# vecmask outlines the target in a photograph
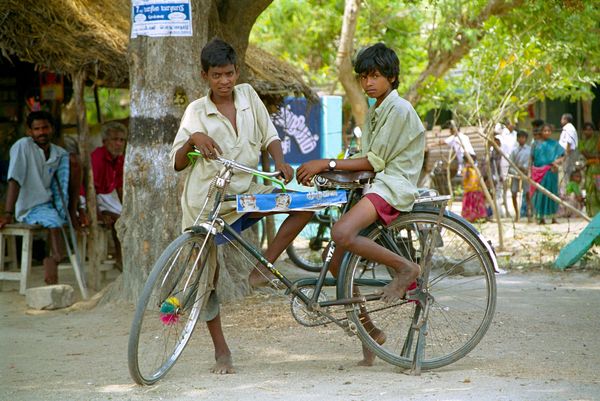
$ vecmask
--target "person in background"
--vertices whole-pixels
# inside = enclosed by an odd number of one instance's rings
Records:
[[[520,215],[530,217],[531,215],[531,200],[529,194],[529,184],[526,180],[522,179],[512,166],[510,166],[509,171],[512,177],[511,180],[511,189],[512,201],[515,212],[515,221],[518,222]],[[527,144],[528,132],[520,130],[517,134],[517,146],[510,155],[510,159],[517,167],[520,172],[526,175],[528,174],[531,155],[531,147]],[[522,199],[522,205],[520,210],[518,206],[518,194],[522,192],[523,194]]]
[[[537,142],[541,140],[541,131],[542,127],[545,123],[544,120],[540,119],[536,119],[531,122],[532,128],[532,139],[530,145],[532,146]]]
[[[487,217],[487,213],[485,201],[485,196],[481,188],[480,177],[476,169],[469,161],[466,156],[464,160],[463,179],[463,183],[464,193],[462,203],[461,215],[470,222],[474,222],[479,220],[483,220]],[[472,155],[474,163],[476,161],[476,157]]]
[[[76,181],[76,177],[80,177],[80,172],[73,171],[68,151],[50,142],[54,131],[52,114],[44,111],[33,111],[27,117],[27,136],[18,140],[10,149],[10,161],[8,173],[8,188],[4,214],[0,219],[0,228],[15,221],[31,225],[38,224],[49,229],[51,254],[43,259],[45,284],[58,284],[58,265],[64,256],[64,247],[61,230],[67,223],[67,212],[75,228],[81,227],[77,211],[79,186]]]
[[[583,137],[578,146],[580,153],[584,156],[586,161],[585,172],[585,180],[584,184],[585,192],[586,213],[591,217],[595,216],[600,210],[600,135],[596,133],[594,125],[590,121],[583,124]]]
[[[562,129],[560,136],[559,143],[565,151],[565,159],[563,164],[564,170],[564,178],[568,180],[575,167],[575,161],[578,155],[577,149],[578,147],[578,137],[577,132],[573,124],[573,115],[566,113],[561,116],[560,122]]]
[[[91,162],[93,173],[96,196],[97,210],[99,218],[111,231],[115,247],[115,259],[117,269],[122,270],[122,256],[120,243],[115,228],[115,224],[122,212],[123,180],[124,155],[128,129],[122,124],[114,121],[103,124],[101,131],[103,145],[95,149],[91,154]]]
[[[576,170],[571,174],[570,179],[566,186],[565,194],[563,200],[571,206],[578,210],[582,211],[585,205],[585,200],[582,193],[581,189],[582,173],[578,170]],[[569,208],[564,207],[561,213],[561,217],[575,217],[578,215]]]
[[[555,195],[559,197],[558,172],[558,166],[563,163],[565,155],[564,149],[557,141],[550,138],[552,134],[552,126],[546,123],[542,128],[542,140],[532,148],[532,164],[530,170],[530,175],[533,180]],[[530,186],[530,192],[532,201],[539,224],[545,224],[545,219],[551,217],[553,223],[556,223],[555,215],[558,210],[558,204],[533,186]]]
[[[457,124],[454,120],[449,120],[448,125],[450,132],[450,136],[444,140],[440,140],[440,144],[445,144],[449,146],[454,152],[456,156],[458,163],[457,175],[462,175],[463,164],[465,152],[468,152],[471,156],[476,155],[473,147],[468,136],[461,132]]]
[[[501,185],[499,189],[501,192],[499,199],[501,199],[504,210],[507,216],[511,216],[508,209],[507,195],[509,184],[508,176],[509,170],[509,163],[507,159],[509,158],[517,144],[516,133],[513,136],[513,132],[503,124],[497,123],[494,129],[496,136],[500,141],[500,147],[504,157],[500,157],[500,181]]]

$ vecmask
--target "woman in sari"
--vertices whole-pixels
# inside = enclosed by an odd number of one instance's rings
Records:
[[[595,216],[600,210],[600,192],[598,188],[600,185],[600,136],[594,133],[594,125],[590,122],[585,122],[583,128],[583,138],[579,143],[578,149],[586,159],[585,181],[584,186],[586,193],[586,212],[591,217]]]
[[[564,150],[558,141],[551,139],[552,129],[549,124],[545,124],[542,128],[542,137],[540,142],[536,143],[532,151],[531,178],[552,193],[558,196],[559,192],[558,177],[558,166],[564,161]],[[558,210],[558,204],[531,185],[530,190],[532,194],[532,201],[539,224],[545,224],[545,218],[552,218],[552,223],[556,223],[555,215]]]
[[[463,185],[464,193],[461,214],[464,218],[470,222],[475,222],[479,220],[484,220],[487,216],[485,197],[481,187],[479,174],[473,165],[468,161],[467,157],[464,157],[463,178]],[[472,155],[472,159],[476,159],[475,155]]]

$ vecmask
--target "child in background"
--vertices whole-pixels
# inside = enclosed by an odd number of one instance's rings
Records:
[[[485,205],[485,197],[481,187],[479,174],[475,168],[465,156],[464,160],[463,177],[463,187],[464,191],[461,215],[470,222],[474,222],[480,219],[484,219],[487,217],[487,213]],[[473,160],[475,161],[476,157],[472,156]]]
[[[570,176],[570,180],[566,186],[565,194],[563,198],[567,203],[579,210],[583,210],[585,202],[580,186],[582,179],[581,171],[577,170],[572,172]],[[576,217],[577,215],[571,210],[563,206],[563,210],[561,214],[564,217]]]

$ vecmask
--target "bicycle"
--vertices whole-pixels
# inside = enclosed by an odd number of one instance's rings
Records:
[[[153,385],[169,371],[183,351],[191,336],[210,289],[200,284],[207,277],[206,261],[210,256],[207,245],[219,234],[225,234],[272,272],[288,290],[292,315],[303,326],[316,326],[334,323],[351,335],[357,335],[364,345],[385,361],[420,374],[422,369],[434,369],[453,363],[468,354],[482,339],[491,323],[496,303],[495,273],[498,269],[493,249],[469,223],[444,208],[449,197],[423,192],[412,211],[402,215],[387,227],[379,223],[365,230],[364,235],[421,265],[422,274],[402,299],[393,303],[382,303],[380,289],[391,280],[389,269],[349,253],[345,255],[337,280],[326,277],[336,243],[330,243],[318,277],[302,279],[292,282],[262,256],[261,252],[242,237],[217,215],[222,204],[236,196],[226,195],[227,183],[234,171],[244,171],[276,181],[276,173],[265,173],[219,157],[223,167],[219,175],[215,177],[211,190],[214,200],[208,219],[187,229],[165,249],[153,268],[138,302],[130,334],[128,349],[128,363],[131,376],[137,384]],[[342,187],[348,191],[348,202],[342,207],[342,214],[349,210],[353,201],[360,198],[362,187],[374,177],[373,172],[356,172],[347,174],[327,172],[315,178],[319,188]],[[366,315],[388,336],[385,344],[377,344],[363,323]],[[335,297],[331,298],[323,290],[326,285],[335,286]]]
[[[316,212],[309,222],[292,243],[286,248],[286,252],[291,261],[297,266],[309,272],[320,272],[322,265],[322,255],[326,246],[331,241],[331,230],[335,222],[339,219],[340,213],[340,208],[336,206],[332,206]]]

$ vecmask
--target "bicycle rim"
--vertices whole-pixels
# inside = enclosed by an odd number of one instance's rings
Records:
[[[332,218],[335,222],[339,213],[337,209],[330,208],[316,213],[313,217],[286,250],[289,257],[295,265],[305,270],[313,272],[319,272],[323,264],[322,255],[325,248],[331,239],[331,232]]]
[[[436,230],[438,214],[418,212],[402,216],[387,227],[403,257],[421,265],[422,271],[429,269],[428,279],[420,286],[430,294],[426,324],[422,329],[425,335],[421,365],[423,369],[434,369],[450,364],[468,354],[479,342],[491,324],[495,308],[496,290],[493,263],[484,246],[476,236],[455,218],[444,216],[441,222],[441,230]],[[380,345],[370,335],[371,326],[365,328],[361,321],[365,321],[365,310],[356,305],[347,314],[357,327],[357,333],[363,343],[382,359],[397,366],[408,368],[412,366],[418,340],[418,332],[414,327],[423,315],[423,310],[418,302],[402,300],[394,304],[387,304],[380,301],[370,301],[365,305],[369,317],[377,328],[386,334],[386,342]],[[353,254],[348,262],[343,289],[346,297],[359,293],[364,296],[378,292],[392,277],[383,278],[386,270],[384,266],[372,266],[371,269],[377,269],[382,280],[363,280],[365,268],[370,262]],[[366,236],[381,243],[381,232],[375,228]]]
[[[128,354],[130,374],[136,383],[150,385],[162,378],[176,362],[190,339],[206,297],[209,293],[201,279],[206,279],[206,262],[209,244],[206,240],[206,236],[188,233],[184,233],[167,247],[154,266],[148,279],[138,302],[130,333]]]

